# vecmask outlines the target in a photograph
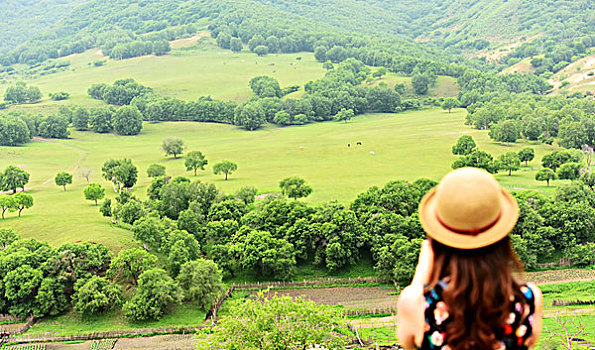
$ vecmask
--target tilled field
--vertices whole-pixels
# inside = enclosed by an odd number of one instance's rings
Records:
[[[525,280],[538,284],[559,283],[564,282],[568,282],[590,280],[595,280],[595,270],[575,269],[566,269],[562,270],[554,270],[533,272],[529,272],[525,273]]]
[[[363,308],[370,309],[395,308],[398,297],[395,295],[387,295],[392,289],[383,289],[379,287],[335,287],[333,288],[292,289],[285,289],[272,291],[269,293],[276,293],[279,295],[288,295],[292,297],[302,296],[313,301],[318,304],[335,305],[342,305],[346,308],[359,309]]]

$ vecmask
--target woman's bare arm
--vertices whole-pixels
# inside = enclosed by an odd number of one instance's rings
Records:
[[[424,306],[423,293],[423,285],[419,284],[412,284],[404,289],[399,297],[397,315],[397,334],[399,341],[399,345],[406,349],[414,349],[418,346],[420,346],[423,335],[424,316],[423,315]]]
[[[406,287],[402,292],[399,298],[398,306],[397,321],[398,325],[397,330],[400,345],[406,349],[413,349],[420,345],[423,337],[424,321],[424,304],[423,293],[424,285],[429,282],[433,267],[434,259],[434,255],[430,240],[425,240],[422,244],[418,262],[414,276],[410,286]]]
[[[542,313],[543,303],[542,294],[539,288],[535,285],[529,282],[527,285],[533,293],[535,300],[535,312],[533,316],[534,318],[532,329],[533,333],[531,337],[527,340],[526,345],[529,347],[533,347],[537,342],[541,333],[542,327]]]

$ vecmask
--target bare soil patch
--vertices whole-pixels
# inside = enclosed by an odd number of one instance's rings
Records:
[[[115,349],[149,349],[172,350],[185,350],[194,349],[195,341],[196,341],[195,336],[186,334],[187,335],[164,335],[151,337],[133,338],[122,338],[118,340],[114,348]]]
[[[554,270],[534,272],[529,272],[525,273],[525,279],[530,282],[537,284],[543,284],[556,283],[569,282],[591,280],[595,280],[595,270],[571,269],[565,269],[563,270]]]
[[[337,287],[335,288],[292,289],[277,290],[269,292],[272,294],[276,293],[279,295],[288,295],[292,297],[302,296],[313,301],[318,304],[333,305],[342,305],[346,308],[353,309],[370,309],[395,308],[399,297],[395,295],[388,295],[391,290],[378,287]]]

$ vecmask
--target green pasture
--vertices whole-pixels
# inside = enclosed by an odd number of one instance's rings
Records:
[[[113,226],[108,218],[101,217],[97,207],[84,199],[82,192],[87,182],[78,175],[81,168],[90,167],[93,173],[90,181],[103,184],[110,199],[115,196],[109,183],[101,177],[101,166],[108,158],[131,158],[139,170],[139,180],[132,192],[143,199],[150,181],[145,170],[152,163],[164,164],[170,176],[187,176],[192,179],[213,183],[226,192],[232,192],[246,185],[256,186],[261,193],[278,192],[278,181],[289,176],[304,177],[314,188],[312,195],[305,200],[314,204],[334,200],[347,204],[372,185],[382,186],[390,180],[414,180],[423,176],[437,180],[451,170],[450,165],[455,158],[451,153],[451,147],[462,134],[472,134],[481,148],[495,155],[532,145],[536,151],[536,160],[512,175],[500,174],[496,177],[509,189],[551,191],[545,184],[534,180],[541,156],[555,147],[524,142],[508,145],[491,142],[486,131],[475,130],[464,125],[465,110],[456,110],[451,113],[438,109],[395,114],[377,114],[361,116],[347,123],[329,122],[282,128],[269,126],[257,131],[249,132],[230,125],[191,122],[145,123],[142,133],[136,136],[121,136],[71,130],[71,139],[35,141],[20,147],[0,147],[0,169],[14,163],[31,173],[30,185],[35,201],[34,207],[25,211],[20,219],[12,212],[0,225],[11,227],[24,236],[37,238],[55,245],[73,241],[86,240],[103,243],[116,250],[134,244],[130,232]],[[188,151],[201,150],[209,161],[207,169],[196,176],[185,170],[183,157],[178,159],[166,158],[160,148],[162,140],[175,135],[185,141]],[[225,159],[237,162],[239,169],[226,180],[212,173],[212,164]],[[53,178],[60,170],[75,173],[74,182],[64,190],[53,182]],[[554,181],[553,187],[562,182]],[[363,146],[354,145],[359,141]]]
[[[121,60],[110,60],[97,49],[89,50],[82,54],[73,55],[63,58],[70,61],[71,65],[68,70],[31,79],[24,79],[28,84],[38,86],[44,95],[44,99],[41,104],[19,106],[19,108],[54,111],[59,104],[92,106],[101,105],[101,102],[90,99],[87,94],[87,89],[94,83],[112,83],[118,79],[131,77],[143,84],[152,87],[158,93],[165,96],[189,100],[195,100],[202,96],[210,96],[214,98],[225,100],[245,101],[253,95],[248,85],[251,78],[260,75],[266,75],[274,77],[280,82],[281,86],[298,85],[302,86],[309,81],[321,78],[325,72],[321,64],[314,59],[313,53],[273,54],[261,57],[249,52],[236,53],[215,47],[210,38],[204,37],[190,47],[181,47],[164,56],[147,56]],[[71,96],[69,100],[56,102],[49,99],[48,93],[60,91],[68,92]],[[104,66],[96,67],[91,63],[97,60],[108,60]],[[0,85],[0,96],[4,96],[6,85]],[[299,93],[291,96],[298,97]]]
[[[27,331],[27,335],[52,336],[74,335],[83,333],[102,332],[116,330],[174,327],[188,327],[199,326],[205,319],[206,313],[197,306],[190,304],[183,304],[174,307],[172,312],[165,314],[159,321],[130,322],[125,319],[120,310],[115,310],[99,316],[82,317],[78,314],[74,312],[51,318],[45,318],[38,321]]]

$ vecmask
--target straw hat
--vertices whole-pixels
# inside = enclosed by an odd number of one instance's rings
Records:
[[[424,196],[419,206],[419,218],[424,229],[430,237],[447,246],[460,249],[474,249],[484,247],[497,242],[507,236],[514,227],[518,218],[519,209],[516,200],[506,191],[501,187],[492,175],[483,170],[475,168],[460,168],[446,175],[439,184]]]

